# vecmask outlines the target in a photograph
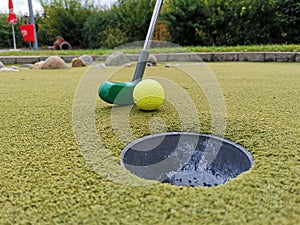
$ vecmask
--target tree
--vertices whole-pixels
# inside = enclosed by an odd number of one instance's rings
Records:
[[[277,30],[279,29],[276,16],[275,9],[275,5],[273,0],[245,0],[243,1],[238,1],[237,6],[237,16],[233,22],[234,26],[233,34],[238,38],[234,41],[236,45],[237,44],[242,44],[246,45],[251,44],[265,44],[272,43],[276,34]]]
[[[82,3],[81,1],[73,0],[55,0],[49,1],[45,0],[41,0],[41,4],[43,9],[43,19],[39,25],[40,32],[46,33],[48,37],[52,39],[52,44],[57,35],[64,37],[65,40],[69,42],[73,45],[79,45],[84,46],[83,37],[83,31],[82,33],[84,23],[89,15],[90,15],[94,8],[92,0],[86,0]]]
[[[7,48],[12,48],[13,46],[12,34],[12,30],[11,25],[6,22],[7,16],[7,14],[0,14],[0,28],[1,26],[0,33],[0,38],[1,42],[0,43],[0,47]]]
[[[183,45],[239,45],[272,43],[277,34],[276,32],[279,28],[276,15],[274,0],[171,0],[167,2],[167,8],[164,14],[165,22],[168,26],[173,42]]]
[[[238,18],[240,13],[239,5],[238,7],[237,2],[240,0],[209,0],[205,2],[207,9],[208,13],[207,22],[208,22],[207,29],[208,37],[206,45],[232,45],[236,44],[237,34],[235,34],[235,29],[240,27],[239,23],[241,23]]]
[[[0,40],[1,40],[0,44],[0,48],[12,48],[14,47],[13,42],[12,29],[12,25],[8,23],[7,22],[8,14],[4,13],[0,13]],[[24,43],[22,35],[17,24],[14,27],[15,31],[15,35],[17,48],[23,47],[27,45]],[[18,15],[18,23],[20,23],[22,19]]]
[[[154,0],[118,0],[116,4],[111,8],[112,12],[118,14],[119,28],[126,35],[129,42],[138,41],[144,40],[146,36],[151,19],[152,13],[154,8],[155,2]]]
[[[171,41],[181,45],[200,45],[204,43],[208,37],[207,30],[207,21],[208,13],[205,5],[203,1],[199,0],[170,0],[166,2],[165,7],[163,14],[164,21],[167,26],[171,36]]]
[[[84,25],[83,32],[84,30],[84,40],[87,45],[91,48],[100,48],[98,47],[112,48],[124,44],[127,40],[127,38],[123,32],[118,28],[120,27],[117,13],[108,9],[103,9],[99,10],[95,10],[87,19]]]
[[[300,4],[299,0],[277,0],[277,9],[281,31],[281,37],[283,42],[292,43],[300,43]]]

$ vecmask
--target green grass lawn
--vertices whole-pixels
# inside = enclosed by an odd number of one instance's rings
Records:
[[[151,51],[153,53],[160,53],[183,52],[300,52],[300,44],[283,44],[261,45],[256,45],[234,46],[194,46],[178,47],[174,44],[175,47],[170,48],[164,47],[152,48]],[[46,50],[42,48],[37,51],[30,50],[14,51],[0,51],[0,56],[37,56],[35,55],[46,56],[57,55],[66,56],[71,55],[78,56],[86,54],[91,55],[98,55],[109,54],[114,50],[110,49],[83,49],[61,50],[60,51],[54,50]],[[135,48],[131,47],[132,48],[122,49],[122,52],[130,54],[139,53],[144,42],[140,42],[140,46]],[[132,45],[133,45],[137,42],[133,42]]]
[[[143,186],[134,186],[112,181],[113,170],[119,166],[113,163],[119,161],[122,149],[132,137],[137,138],[154,132],[187,130],[195,131],[198,127],[191,123],[182,129],[176,107],[170,102],[166,101],[157,112],[140,112],[135,106],[113,107],[99,99],[95,90],[107,76],[110,80],[121,81],[130,80],[134,67],[120,69],[111,77],[113,69],[77,68],[45,71],[24,69],[16,73],[0,73],[0,103],[1,107],[0,146],[0,224],[231,224],[297,224],[300,220],[300,101],[300,63],[207,63],[208,67],[217,80],[224,99],[226,110],[226,126],[224,137],[243,146],[252,154],[255,163],[253,168],[225,184],[215,187],[180,187],[153,182]],[[172,67],[168,69],[160,65],[146,69],[145,77],[164,78],[174,82],[188,93],[199,115],[199,132],[216,134],[220,131],[211,126],[212,114],[209,101],[206,97],[206,91],[201,89],[180,67]],[[101,140],[103,155],[90,162],[85,157],[74,127],[74,111],[73,104],[79,96],[82,105],[91,100],[91,105],[95,104],[93,119],[97,134],[96,139]],[[117,131],[123,129],[121,122],[117,125],[116,113],[123,110],[127,112],[128,126],[132,133],[124,134],[124,140]],[[86,91],[76,87],[88,74],[92,77]],[[94,97],[87,99],[84,95],[89,91]],[[202,65],[196,68],[200,71],[207,67]],[[83,111],[81,117],[90,117]],[[185,101],[178,95],[178,101]],[[113,159],[110,165],[108,157]],[[78,96],[81,90],[83,95]],[[160,125],[165,121],[165,126]]]

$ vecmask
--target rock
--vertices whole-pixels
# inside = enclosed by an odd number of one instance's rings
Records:
[[[168,63],[164,66],[167,68],[170,68],[171,66],[172,65]]]
[[[92,57],[88,55],[83,55],[78,58],[83,61],[85,65],[89,65],[93,64],[94,61]]]
[[[151,63],[152,65],[150,66],[157,66],[157,57],[152,54],[150,54],[147,60],[147,63]]]
[[[126,64],[130,63],[130,62],[127,56],[125,55],[121,52],[116,52],[108,56],[106,60],[105,61],[105,65],[108,66],[122,66]]]
[[[28,68],[32,68],[34,64],[23,64],[22,67]]]
[[[0,69],[0,72],[17,72],[20,70],[16,69],[3,67],[3,68]]]
[[[67,66],[64,60],[58,56],[50,56],[50,57],[46,59],[42,67],[42,69],[66,69],[67,67]]]
[[[72,67],[82,67],[87,65],[80,59],[78,58],[73,58],[72,61]]]
[[[13,69],[18,70],[20,69],[16,66],[11,66],[10,68]]]
[[[35,69],[42,69],[43,65],[44,65],[45,61],[41,61],[36,63],[30,68]]]
[[[98,63],[95,67],[99,69],[105,68],[107,66],[103,63],[99,64]]]
[[[131,67],[133,65],[131,63],[127,63],[122,66],[124,67]]]
[[[0,69],[5,67],[3,63],[1,61],[0,64]]]

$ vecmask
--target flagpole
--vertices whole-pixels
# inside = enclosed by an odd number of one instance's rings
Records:
[[[16,50],[16,42],[15,35],[14,24],[12,24],[12,32],[13,38],[14,50]]]
[[[12,0],[8,0],[8,4],[9,14],[7,20],[8,23],[12,25],[12,32],[13,38],[14,50],[16,50],[16,42],[15,35],[14,24],[17,24],[17,17],[15,13],[14,12],[13,8],[13,4]]]
[[[31,24],[33,24],[34,28],[34,38],[35,36],[34,40],[33,47],[34,50],[38,50],[38,46],[37,35],[35,23],[33,9],[32,4],[32,0],[28,0],[28,4],[30,17]]]

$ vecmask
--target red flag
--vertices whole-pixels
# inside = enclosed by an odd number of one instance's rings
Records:
[[[32,24],[29,24],[25,25],[21,25],[20,28],[23,38],[25,42],[33,42],[35,40],[34,35],[34,25]]]
[[[17,22],[17,17],[15,13],[14,14],[13,4],[12,0],[8,0],[9,15],[7,21],[9,24],[16,24]]]

